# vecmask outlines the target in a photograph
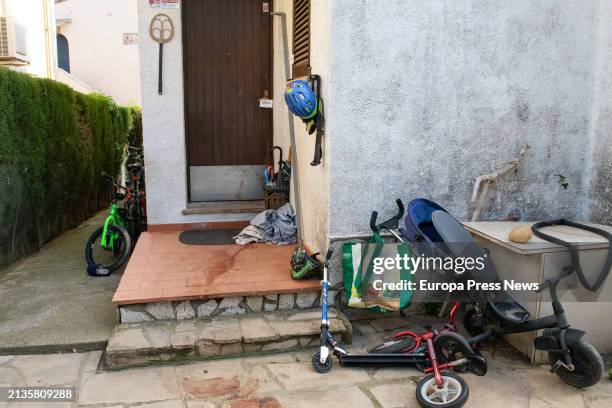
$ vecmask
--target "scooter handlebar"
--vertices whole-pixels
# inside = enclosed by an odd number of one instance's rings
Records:
[[[327,252],[325,259],[325,262],[328,262],[331,258],[333,254],[334,251],[333,248],[330,247]]]

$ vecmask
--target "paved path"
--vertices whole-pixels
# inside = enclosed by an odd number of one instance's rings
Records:
[[[78,387],[78,402],[47,404],[53,408],[82,407],[201,408],[226,407],[230,408],[327,407],[344,408],[416,407],[415,384],[421,374],[413,369],[369,369],[336,367],[327,375],[316,374],[310,367],[310,352],[291,353],[268,356],[221,360],[178,366],[155,367],[102,373],[95,373],[100,351],[80,354],[65,354],[5,357],[0,357],[0,383],[24,386],[44,386],[61,385]],[[606,378],[589,390],[577,390],[562,383],[544,368],[531,368],[524,363],[499,356],[490,360],[490,371],[484,378],[468,374],[462,375],[471,388],[467,407],[541,407],[602,408],[612,406],[612,382]],[[30,404],[22,406],[41,407],[45,404]],[[1,402],[0,408],[9,407]]]
[[[109,337],[116,320],[116,309],[111,305],[111,300],[120,278],[120,272],[106,278],[91,278],[86,273],[86,263],[84,257],[84,248],[89,235],[102,224],[104,213],[100,213],[76,228],[68,231],[50,242],[39,252],[17,262],[0,273],[0,353],[13,352],[54,352],[76,348],[80,350],[101,349]]]

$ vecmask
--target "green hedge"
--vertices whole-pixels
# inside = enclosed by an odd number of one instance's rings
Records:
[[[59,82],[37,78],[0,68],[0,268],[39,249],[43,244],[67,229],[76,226],[109,202],[110,185],[101,184],[101,171],[117,175],[123,159],[127,138],[133,128],[134,109],[117,106],[110,97],[98,94],[84,95]]]

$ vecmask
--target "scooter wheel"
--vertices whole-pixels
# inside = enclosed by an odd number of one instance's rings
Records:
[[[421,379],[417,385],[416,390],[416,397],[421,407],[452,408],[462,407],[467,402],[469,395],[469,388],[463,379],[454,373],[447,371],[441,372],[443,384],[440,388],[435,382],[434,373],[430,374]]]
[[[328,356],[324,363],[321,363],[320,358],[320,352],[315,352],[317,353],[314,353],[311,360],[311,364],[313,368],[316,372],[321,374],[328,373],[332,368],[333,363],[332,362],[331,356]]]

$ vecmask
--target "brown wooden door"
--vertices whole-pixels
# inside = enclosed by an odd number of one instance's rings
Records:
[[[269,161],[272,136],[271,127],[272,110],[260,107],[258,100],[263,96],[271,94],[271,54],[269,1],[257,0],[182,0],[183,39],[187,145],[187,155],[192,177],[192,192],[194,188],[194,168],[210,166],[261,166]],[[232,191],[232,183],[245,183],[237,176],[232,179],[220,180]],[[232,193],[231,199],[253,199],[254,197],[239,197]],[[249,167],[251,180],[256,171]]]

